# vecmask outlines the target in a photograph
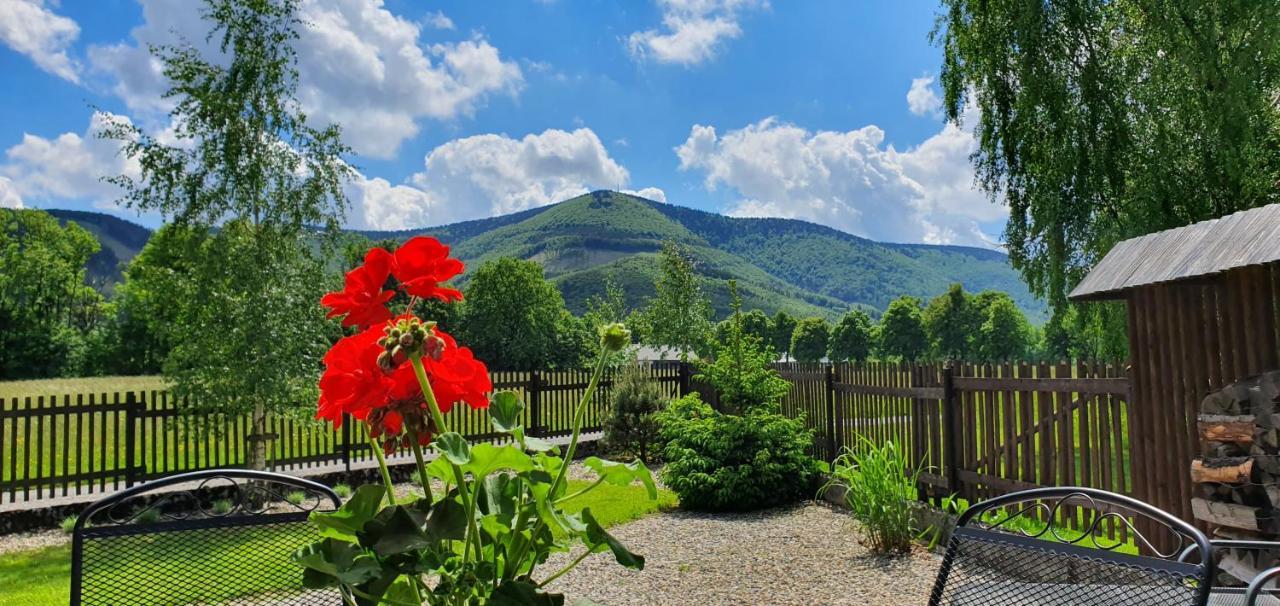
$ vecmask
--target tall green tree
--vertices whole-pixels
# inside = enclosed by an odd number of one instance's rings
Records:
[[[771,338],[773,346],[776,352],[786,358],[790,358],[791,348],[791,341],[797,322],[795,318],[784,311],[780,310],[775,313],[771,321]]]
[[[99,248],[98,241],[88,232],[72,221],[62,226],[56,218],[41,210],[0,208],[0,327],[0,379],[39,378],[76,373],[83,355],[84,334],[96,324],[102,312],[102,297],[85,282],[86,262]]]
[[[989,361],[1006,361],[1026,359],[1032,345],[1032,330],[1024,315],[1011,298],[1006,295],[991,298],[988,304],[982,311],[984,318],[975,336],[974,350],[981,359]]]
[[[557,347],[574,345],[573,337],[576,330],[565,317],[568,313],[562,296],[558,289],[544,278],[542,266],[533,261],[505,257],[484,263],[474,274],[467,286],[462,322],[463,339],[472,349],[477,357],[496,369],[511,370],[547,369],[564,356],[575,358],[582,353],[558,352]]]
[[[972,341],[983,321],[983,314],[975,300],[964,291],[960,284],[953,284],[947,292],[931,300],[924,310],[922,316],[924,328],[932,350],[939,357],[952,360],[963,360],[969,358],[973,353]]]
[[[749,311],[742,313],[741,321],[742,329],[744,333],[760,340],[764,345],[771,345],[771,335],[770,318],[761,310],[757,309],[753,309]]]
[[[928,350],[929,344],[923,325],[920,300],[915,297],[904,295],[890,302],[881,318],[879,328],[881,353],[889,357],[898,357],[904,360],[913,361],[920,359]]]
[[[703,291],[695,270],[694,261],[686,248],[673,241],[668,241],[663,244],[660,254],[660,271],[655,281],[655,295],[649,302],[645,311],[646,337],[649,345],[670,347],[678,352],[681,360],[689,360],[690,354],[705,347],[712,337],[713,332],[711,303]]]
[[[809,317],[799,321],[794,330],[790,348],[792,356],[799,362],[811,363],[820,361],[826,354],[830,337],[830,329],[825,319],[815,317]]]
[[[861,309],[855,308],[845,314],[831,331],[828,349],[828,358],[832,361],[850,361],[863,362],[869,357],[873,343],[873,324],[869,315]]]
[[[698,378],[711,384],[719,396],[722,412],[734,415],[746,414],[753,411],[762,412],[776,412],[782,397],[789,391],[789,385],[770,365],[774,359],[774,354],[768,344],[745,331],[744,321],[745,315],[741,311],[741,301],[735,281],[730,280],[729,285],[732,313],[729,319],[723,322],[726,327],[725,337],[717,341],[711,361],[700,364]]]
[[[941,79],[949,120],[970,119],[979,146],[973,156],[979,185],[1011,211],[1004,234],[1010,258],[1035,293],[1046,297],[1058,316],[1065,312],[1067,291],[1119,240],[1280,201],[1280,111],[1275,96],[1280,87],[1280,2],[1169,0],[1120,0],[1105,2],[1050,0],[1045,2],[945,0],[934,38],[943,48]],[[1113,325],[1105,333],[1125,332]],[[1107,316],[1120,323],[1120,313]]]
[[[124,189],[123,206],[158,213],[179,225],[218,226],[202,247],[179,291],[167,293],[181,317],[164,370],[179,393],[229,413],[252,412],[248,466],[261,469],[266,463],[266,414],[269,410],[296,411],[313,405],[320,359],[326,350],[325,323],[317,300],[327,285],[321,261],[314,255],[309,226],[336,228],[347,203],[341,187],[352,175],[339,127],[315,128],[308,123],[297,102],[298,77],[294,44],[304,24],[297,16],[297,0],[206,0],[200,10],[216,52],[208,57],[189,44],[150,48],[170,86],[164,97],[172,103],[173,139],[159,138],[125,121],[115,121],[101,135],[122,142],[124,155],[141,166],[140,177],[122,175],[109,179]]]

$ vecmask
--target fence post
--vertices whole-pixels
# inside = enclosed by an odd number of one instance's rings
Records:
[[[540,396],[541,392],[541,379],[539,371],[533,369],[530,373],[526,389],[528,396],[529,412],[530,416],[528,432],[530,436],[536,436],[540,435],[542,425],[540,424],[541,416]]]
[[[140,416],[137,409],[138,402],[136,393],[130,390],[126,395],[125,422],[125,482],[126,488],[133,486],[136,476],[136,454],[137,440],[136,429],[137,421]]]
[[[678,362],[679,392],[679,397],[684,397],[690,393],[690,371],[688,362],[682,360]]]
[[[942,384],[943,392],[943,413],[944,417],[943,428],[944,447],[946,452],[946,473],[947,489],[950,494],[956,494],[959,490],[960,449],[956,397],[954,386],[954,365],[949,361],[943,368]]]
[[[828,449],[828,461],[834,462],[837,455],[838,444],[835,399],[835,377],[834,366],[828,363],[824,365],[825,370],[824,383],[825,402],[828,427],[827,445]]]
[[[343,413],[343,426],[342,435],[343,445],[341,449],[343,456],[343,461],[346,474],[346,480],[350,481],[351,468],[352,462],[352,425],[353,419],[345,413]]]

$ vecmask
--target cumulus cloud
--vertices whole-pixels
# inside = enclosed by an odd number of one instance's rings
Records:
[[[625,189],[620,192],[632,195],[663,203],[667,202],[665,191],[656,187],[648,187],[638,190],[629,190]]]
[[[453,21],[441,11],[437,11],[426,15],[423,21],[426,25],[435,29],[447,30],[451,30],[455,29],[455,25]]]
[[[975,144],[972,135],[952,125],[917,146],[902,152],[884,144],[885,132],[874,125],[846,132],[827,131],[811,132],[797,126],[770,118],[720,135],[713,126],[695,125],[686,141],[675,149],[682,170],[699,170],[705,173],[704,184],[709,191],[725,185],[740,195],[727,211],[736,216],[768,216],[803,219],[874,239],[890,241],[993,245],[991,238],[982,231],[978,224],[1004,217],[1004,208],[990,204],[982,193],[973,190],[973,175],[968,158]]]
[[[121,192],[115,185],[105,182],[104,178],[123,174],[136,178],[140,176],[140,168],[136,161],[127,159],[120,153],[121,145],[118,141],[100,139],[96,135],[114,118],[128,122],[128,119],[103,112],[94,112],[83,135],[69,132],[50,139],[31,134],[24,134],[22,141],[5,151],[5,163],[0,166],[0,174],[9,180],[11,188],[25,200],[87,200],[100,207],[111,207]]]
[[[658,0],[662,13],[663,28],[633,32],[626,40],[628,49],[635,58],[650,58],[662,63],[671,63],[693,66],[707,61],[714,57],[724,42],[738,37],[743,33],[738,21],[741,10],[768,6],[764,0]]]
[[[8,177],[0,177],[0,208],[17,208],[19,209],[24,207],[21,197],[17,191],[16,187]]]
[[[392,158],[402,142],[417,135],[422,119],[448,120],[471,115],[493,95],[516,95],[523,86],[523,75],[517,63],[503,59],[498,49],[481,37],[455,42],[426,43],[421,38],[422,26],[389,12],[380,0],[302,0],[298,15],[307,25],[296,45],[300,79],[298,95],[306,114],[321,123],[341,123],[345,129],[345,140],[360,154]],[[160,64],[146,51],[149,45],[189,42],[212,56],[215,51],[204,39],[207,26],[185,0],[142,0],[144,23],[131,32],[132,42],[90,48],[89,55],[92,66],[114,78],[114,92],[134,111],[158,113],[171,106],[160,96],[167,87]]]
[[[6,0],[0,3],[0,41],[16,51],[30,57],[35,64],[45,71],[75,83],[79,82],[79,65],[68,54],[68,50],[78,37],[80,29],[76,21],[51,11],[43,0]]]
[[[931,75],[918,78],[914,78],[906,96],[909,110],[913,114],[923,116],[932,116],[939,119],[942,115],[942,100],[936,93],[932,85],[935,80]]]
[[[551,129],[517,139],[502,134],[485,134],[457,139],[436,147],[426,156],[424,170],[413,175],[406,184],[394,185],[383,179],[358,179],[347,191],[356,210],[353,219],[359,226],[380,229],[403,229],[442,224],[506,214],[547,205],[597,189],[624,187],[629,179],[629,173],[611,157],[595,133],[586,127],[570,131]],[[666,194],[657,188],[645,188],[631,193],[664,202]]]

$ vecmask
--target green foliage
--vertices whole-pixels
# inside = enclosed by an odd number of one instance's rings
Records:
[[[830,336],[830,330],[825,320],[821,318],[812,317],[803,319],[797,324],[793,333],[790,349],[791,354],[797,361],[809,363],[818,362],[826,355]]]
[[[286,502],[295,505],[301,505],[306,499],[306,493],[302,491],[291,491],[285,495]]]
[[[931,300],[925,308],[922,314],[923,325],[932,350],[939,358],[951,360],[966,360],[971,358],[975,352],[973,341],[984,318],[983,314],[972,297],[965,292],[960,284],[953,284],[946,293]]]
[[[211,511],[217,515],[225,515],[231,512],[234,506],[233,502],[228,499],[220,499],[214,501],[211,505]],[[303,502],[301,498],[298,502],[299,503]],[[305,499],[305,494],[303,494],[303,499]]]
[[[71,534],[74,530],[76,524],[78,520],[78,516],[74,515],[69,515],[61,520],[59,526],[62,532],[66,534]]]
[[[584,353],[582,337],[588,329],[567,314],[561,294],[543,277],[542,267],[535,262],[503,257],[486,263],[476,270],[466,290],[466,301],[463,307],[462,329],[463,339],[479,359],[483,359],[492,368],[507,370],[528,370],[555,367],[579,367]]]
[[[1026,359],[1032,344],[1032,330],[1022,313],[1009,297],[995,297],[985,309],[985,317],[976,335],[975,348],[981,360],[994,361],[1005,361]]]
[[[832,487],[844,488],[843,500],[855,519],[861,522],[867,547],[874,553],[909,553],[915,533],[912,507],[918,500],[917,484],[921,467],[910,462],[909,455],[892,441],[878,445],[859,435],[856,448],[846,448],[834,463],[830,479],[822,491]]]
[[[760,309],[753,309],[742,314],[741,319],[741,327],[743,334],[758,340],[762,345],[766,346],[771,345],[771,329],[769,317]]]
[[[753,411],[741,416],[720,414],[692,394],[673,402],[660,414],[661,434],[666,443],[664,454],[667,464],[663,471],[663,480],[679,497],[681,507],[701,511],[747,511],[792,503],[811,494],[818,478],[821,465],[805,453],[812,440],[812,433],[804,428],[802,421],[771,412]]]
[[[789,314],[784,311],[779,310],[774,316],[771,322],[771,343],[776,352],[784,356],[789,356],[791,352],[791,345],[797,321]]]
[[[920,359],[928,351],[928,341],[922,322],[920,301],[914,297],[904,295],[892,301],[881,318],[879,328],[881,353],[886,356],[897,357],[909,361]]]
[[[1012,264],[1023,273],[1032,291],[1047,298],[1054,310],[1062,311],[1066,293],[1118,240],[1280,201],[1280,109],[1274,97],[1280,83],[1280,2],[1198,2],[1191,0],[1120,0],[1112,2],[1044,2],[944,0],[935,38],[945,50],[941,76],[948,118],[976,117],[975,137],[979,145],[974,157],[978,183],[994,198],[1007,204],[1011,213],[1004,233]]]
[[[865,311],[855,308],[846,313],[832,330],[830,337],[827,356],[833,362],[847,361],[864,362],[869,356],[872,348],[874,336],[874,327],[871,319]]]
[[[686,249],[673,241],[666,241],[661,252],[661,272],[654,284],[655,295],[650,301],[645,311],[646,338],[649,345],[672,347],[679,353],[681,360],[688,360],[690,354],[704,348],[712,336],[711,316],[712,312],[710,303],[703,293],[694,269],[693,261]]]
[[[73,222],[63,226],[54,218],[41,210],[0,209],[0,327],[0,379],[51,377],[79,372],[83,359],[84,335],[96,323],[102,312],[102,297],[85,282],[85,265],[90,257],[99,250],[97,240]]]
[[[782,397],[789,391],[789,383],[768,365],[775,359],[772,350],[755,337],[746,333],[744,329],[745,314],[740,313],[741,302],[736,296],[736,285],[730,282],[730,290],[735,293],[734,314],[722,324],[726,325],[724,338],[719,341],[709,362],[703,361],[699,366],[700,373],[696,378],[708,382],[716,390],[723,411],[730,414],[741,414],[753,410],[776,411]]]
[[[634,362],[625,366],[618,374],[612,392],[612,398],[610,411],[604,422],[604,440],[609,447],[638,456],[643,463],[650,463],[652,454],[661,450],[657,417],[667,400],[658,384],[651,379],[640,364]]]

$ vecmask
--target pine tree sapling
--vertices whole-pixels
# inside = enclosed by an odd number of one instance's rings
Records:
[[[660,449],[659,438],[659,428],[656,416],[665,406],[667,400],[658,384],[653,380],[639,363],[633,362],[622,367],[613,386],[610,412],[604,423],[604,439],[609,447],[637,456],[646,464],[651,462],[651,456]]]

